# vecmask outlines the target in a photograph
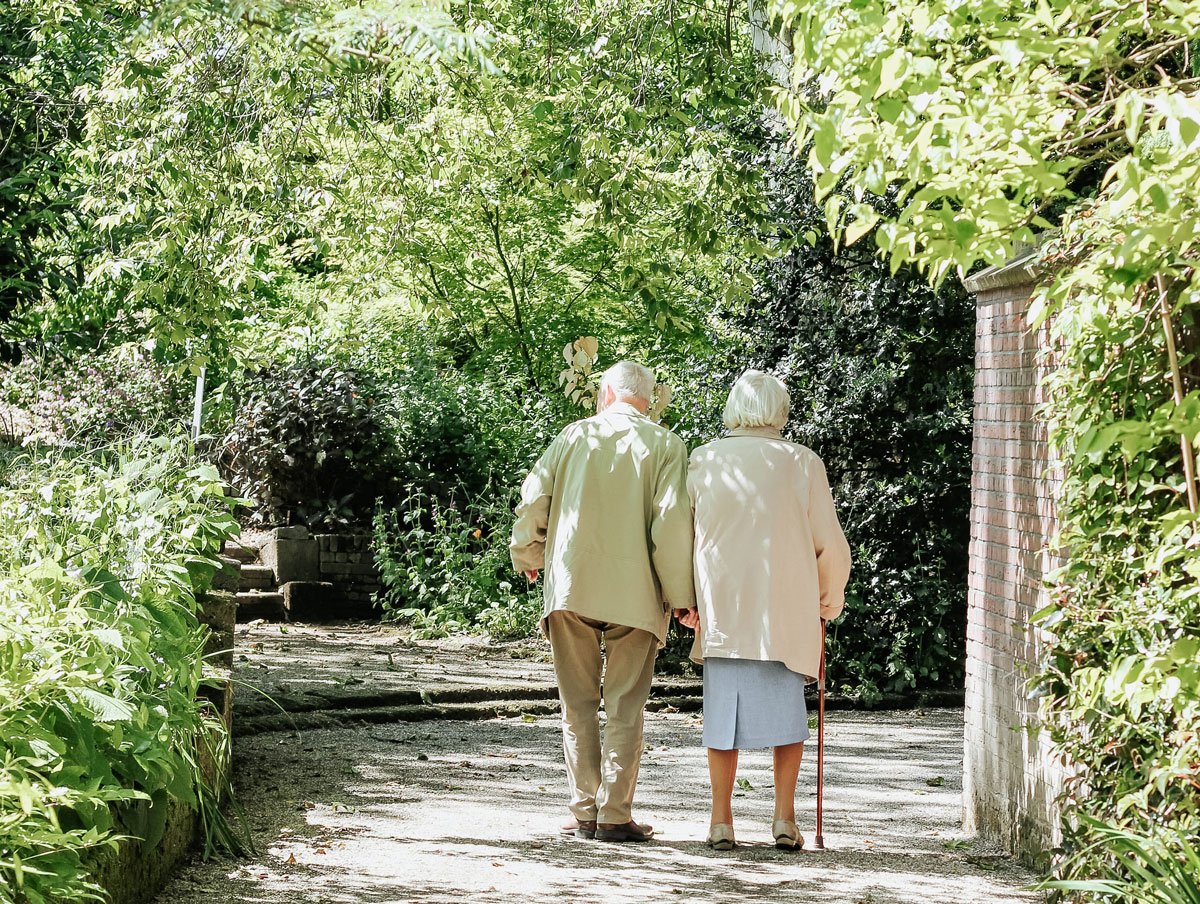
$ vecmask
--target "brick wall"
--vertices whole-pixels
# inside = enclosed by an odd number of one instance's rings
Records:
[[[1061,784],[1061,770],[1051,759],[1045,737],[1037,731],[1037,703],[1029,698],[1027,681],[1037,663],[1041,636],[1027,619],[1047,602],[1042,580],[1055,563],[1046,546],[1054,530],[1056,477],[1049,454],[1045,428],[1034,415],[1042,397],[1044,331],[1032,335],[1025,320],[1034,281],[1031,253],[1003,267],[986,270],[967,282],[977,301],[976,359],[967,652],[963,807],[965,828],[997,841],[1022,856],[1035,856],[1057,841],[1057,817],[1052,802]]]

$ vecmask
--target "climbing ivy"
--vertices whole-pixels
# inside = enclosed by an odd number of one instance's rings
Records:
[[[1044,282],[1033,302],[1031,322],[1049,324],[1052,370],[1046,415],[1064,475],[1059,509],[1066,565],[1053,579],[1053,603],[1037,618],[1051,633],[1040,684],[1048,730],[1072,774],[1064,799],[1068,878],[1108,871],[1133,882],[1138,880],[1080,814],[1151,835],[1158,855],[1184,859],[1176,839],[1200,827],[1200,669],[1200,567],[1195,456],[1200,420],[1197,319],[1200,302],[1200,103],[1196,35],[1200,25],[1200,2],[1118,3],[1107,0],[899,0],[835,0],[819,7],[785,0],[774,4],[796,51],[793,86],[779,100],[804,149],[832,229],[848,244],[870,235],[894,268],[911,261],[936,281],[980,263],[1001,264],[1019,244],[1050,238],[1043,248]],[[896,210],[884,212],[869,196],[887,196]],[[843,180],[853,187],[849,200],[833,191]]]

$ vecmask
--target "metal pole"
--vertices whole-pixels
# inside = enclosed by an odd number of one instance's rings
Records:
[[[205,386],[205,382],[206,368],[202,365],[197,375],[194,400],[194,406],[192,420],[191,437],[193,442],[197,441],[200,435],[203,401]]]
[[[825,661],[825,634],[826,624],[824,619],[821,619],[821,636],[820,659],[818,682],[818,740],[817,763],[817,804],[814,849],[825,850],[823,835],[823,770],[824,748],[826,666]]]

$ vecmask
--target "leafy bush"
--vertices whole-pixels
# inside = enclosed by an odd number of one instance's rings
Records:
[[[188,464],[179,448],[157,441],[128,449],[37,464],[26,461],[9,474],[0,489],[0,874],[0,904],[39,904],[51,900],[84,900],[98,893],[86,876],[85,859],[93,849],[112,844],[116,833],[133,833],[153,840],[161,828],[170,798],[202,809],[208,829],[218,831],[212,790],[203,786],[197,757],[223,757],[227,738],[217,713],[196,694],[203,680],[202,653],[207,632],[196,620],[196,598],[216,567],[216,552],[237,527],[214,468]]]
[[[1107,861],[1100,867],[1101,877],[1090,879],[1045,881],[1041,887],[1061,891],[1081,892],[1115,902],[1135,901],[1139,904],[1200,904],[1200,850],[1195,839],[1178,830],[1143,836],[1089,817],[1081,817],[1081,826],[1093,840],[1078,853],[1078,860],[1093,861],[1098,854]]]
[[[508,548],[514,498],[511,490],[494,498],[486,498],[470,504],[442,503],[420,492],[412,491],[399,510],[378,509],[374,520],[376,560],[385,590],[382,601],[384,609],[395,618],[412,622],[424,636],[437,636],[478,627],[501,639],[527,636],[535,631],[542,609],[540,590],[513,573]]]
[[[243,397],[219,452],[222,468],[238,491],[258,505],[257,519],[271,523],[303,522],[331,526],[370,523],[376,498],[394,506],[413,487],[437,499],[476,498],[494,481],[508,485],[532,459],[532,451],[554,414],[543,399],[523,397],[501,373],[472,378],[439,357],[424,331],[411,323],[379,322],[367,316],[352,334],[323,333],[326,347],[319,351],[294,351],[260,371],[243,376],[234,392]]]
[[[891,273],[886,263],[861,247],[834,249],[806,171],[769,149],[764,163],[772,167],[780,220],[794,236],[809,235],[789,252],[762,268],[751,307],[728,316],[711,354],[677,367],[689,375],[679,398],[699,401],[686,406],[678,429],[693,444],[714,438],[727,389],[742,369],[753,366],[776,373],[788,386],[794,400],[786,436],[815,450],[825,462],[841,520],[855,556],[844,614],[829,632],[829,681],[838,690],[873,699],[880,695],[959,685],[962,680],[965,626],[975,309],[960,287],[949,285],[933,291],[911,267]]]
[[[234,425],[224,439],[218,456],[224,472],[239,493],[257,504],[256,519],[277,524],[301,521],[314,525],[344,525],[368,518],[375,497],[392,494],[398,484],[399,454],[382,410],[377,386],[370,376],[334,354],[319,354],[278,364],[250,376],[245,382],[245,400],[238,410]]]
[[[141,348],[126,346],[76,358],[28,358],[4,374],[3,384],[7,403],[29,412],[33,438],[57,444],[107,444],[142,433],[167,434],[177,432],[191,419],[191,378],[182,375]]]

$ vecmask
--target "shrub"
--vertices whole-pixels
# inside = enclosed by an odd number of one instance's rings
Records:
[[[33,439],[59,444],[104,445],[143,433],[168,434],[180,432],[190,419],[192,408],[192,380],[139,347],[125,346],[73,359],[49,357],[40,359],[28,358],[4,374],[5,401],[28,412]]]
[[[196,697],[203,678],[202,653],[207,632],[196,619],[196,595],[210,580],[221,544],[237,527],[213,467],[188,464],[178,445],[142,442],[129,449],[17,466],[0,489],[0,904],[38,904],[50,900],[82,900],[98,893],[86,876],[85,859],[92,849],[112,844],[116,833],[130,832],[155,841],[171,798],[202,809],[208,829],[217,832],[213,790],[204,786],[196,760],[204,747],[220,760],[227,742],[224,728],[212,706]]]
[[[744,311],[729,313],[715,331],[712,350],[672,365],[683,376],[677,398],[689,400],[667,414],[692,446],[720,434],[720,413],[731,382],[747,366],[771,371],[785,381],[792,395],[791,419],[784,435],[815,450],[826,463],[840,518],[855,556],[844,614],[829,630],[829,680],[832,687],[867,698],[961,684],[965,629],[974,337],[974,309],[961,287],[949,285],[933,291],[911,267],[890,273],[888,265],[860,246],[835,250],[813,198],[810,176],[796,164],[769,156],[781,219],[792,234],[810,238],[760,270],[754,303]]]
[[[242,378],[236,391],[243,398],[218,455],[224,472],[240,494],[257,503],[256,519],[271,523],[303,522],[331,527],[370,523],[376,498],[393,507],[412,487],[438,500],[476,498],[491,484],[518,482],[553,414],[545,399],[523,397],[502,374],[473,379],[436,358],[421,330],[410,327],[391,335],[380,335],[377,326],[367,333],[328,338],[326,350],[293,356]]]
[[[1115,902],[1135,901],[1139,904],[1200,904],[1200,845],[1184,831],[1160,831],[1152,835],[1141,835],[1086,816],[1080,818],[1081,827],[1092,840],[1077,852],[1076,859],[1089,863],[1088,871],[1097,874],[1098,878],[1049,881],[1042,883],[1041,888],[1084,893]],[[1103,859],[1098,867],[1095,863],[1098,856]]]
[[[1047,731],[1070,769],[1064,795],[1065,879],[1135,876],[1108,845],[1094,845],[1097,822],[1152,838],[1167,855],[1183,855],[1180,836],[1200,837],[1200,543],[1200,524],[1187,485],[1195,479],[1183,453],[1200,439],[1200,342],[1200,305],[1166,294],[1150,306],[1130,305],[1112,288],[1092,294],[1088,303],[1055,304],[1049,327],[1057,367],[1047,383],[1051,438],[1064,474],[1057,513],[1061,524],[1060,548],[1070,552],[1053,579],[1050,604],[1034,617],[1050,636],[1038,685]],[[1178,335],[1178,358],[1169,352]]]
[[[341,526],[368,519],[375,498],[392,494],[399,481],[400,456],[380,403],[380,393],[370,376],[335,354],[325,353],[277,364],[245,379],[245,399],[228,434],[222,441],[219,458],[223,471],[238,493],[256,503],[255,518],[268,523],[280,524],[301,521],[313,525]]]
[[[524,637],[534,632],[541,614],[541,591],[513,572],[507,547],[513,519],[511,491],[494,498],[484,497],[470,504],[445,503],[413,490],[399,509],[378,509],[374,520],[376,560],[385,590],[381,603],[391,618],[409,621],[425,636],[436,636],[481,627],[497,638]]]

